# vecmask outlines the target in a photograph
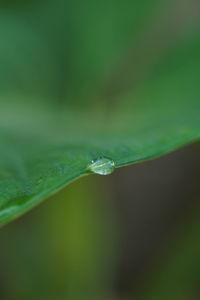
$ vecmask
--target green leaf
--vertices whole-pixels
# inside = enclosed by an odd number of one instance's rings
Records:
[[[200,138],[200,90],[199,85],[200,65],[199,12],[195,4],[187,3],[185,9],[179,10],[178,2],[161,1],[89,1],[53,1],[47,0],[26,5],[22,2],[18,8],[10,6],[1,10],[0,25],[1,40],[0,55],[1,68],[0,74],[0,224],[3,224],[22,214],[73,180],[92,172],[91,164],[99,159],[110,160],[112,165],[118,167],[156,157]]]

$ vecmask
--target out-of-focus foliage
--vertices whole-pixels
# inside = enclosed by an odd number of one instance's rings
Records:
[[[71,184],[22,218],[3,227],[0,231],[0,298],[7,300],[39,300],[63,299],[82,300],[96,300],[103,299],[107,300],[130,299],[145,300],[176,299],[187,300],[199,298],[199,228],[200,212],[198,203],[199,197],[199,174],[200,161],[198,144],[167,155],[158,159],[118,170],[109,178],[93,176],[88,176]]]
[[[166,300],[170,299],[174,300],[193,299],[193,296],[199,294],[199,290],[197,287],[199,286],[200,270],[200,242],[199,238],[200,222],[200,215],[199,204],[194,213],[185,221],[171,239],[170,244],[166,245],[165,250],[167,254],[167,258],[164,259],[160,257],[160,264],[155,265],[153,273],[152,271],[146,286],[143,282],[143,286],[137,298],[143,300],[154,300],[161,299]]]
[[[0,233],[0,242],[1,246],[0,253],[0,298],[7,300],[43,299],[47,300],[54,299],[68,299],[77,300],[85,299],[90,300],[102,298],[106,299],[112,289],[111,285],[114,275],[116,259],[118,252],[116,249],[117,243],[115,230],[113,225],[115,224],[113,210],[111,210],[110,195],[109,189],[100,181],[100,185],[94,176],[92,179],[87,177],[72,184],[63,190],[39,208],[17,222],[10,224],[2,229]]]
[[[71,181],[88,173],[87,169],[91,161],[103,157],[112,159],[117,167],[158,156],[199,138],[200,134],[199,109],[200,41],[200,9],[198,1],[166,1],[162,0],[144,1],[117,0],[96,1],[45,0],[25,2],[1,2],[0,7],[0,135],[1,140],[0,157],[0,223],[2,224],[20,215]]]

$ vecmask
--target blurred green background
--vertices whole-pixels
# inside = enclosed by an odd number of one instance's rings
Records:
[[[200,172],[199,143],[152,161],[119,169],[110,177],[86,176],[75,182],[26,215],[2,228],[0,232],[0,300],[65,300],[127,300],[131,299],[146,300],[200,300],[200,190],[199,186]],[[188,56],[190,45],[198,58],[200,5],[196,0],[173,1],[155,0],[136,1],[130,0],[104,0],[100,1],[86,0],[29,0],[5,0],[0,3],[0,125],[9,128],[8,111],[10,120],[15,124],[15,118],[26,119],[26,108],[30,107],[38,123],[43,117],[39,110],[34,108],[39,106],[62,117],[62,111],[74,110],[83,111],[89,107],[104,114],[121,107],[117,101],[119,96],[131,87],[137,90],[145,80],[150,85],[155,75],[169,74],[174,65],[180,66],[184,58]],[[178,53],[179,46],[183,51],[183,56],[176,55],[177,60],[171,60],[171,65],[167,63],[172,50]],[[190,81],[198,80],[191,71]],[[195,64],[193,57],[189,57],[189,63]],[[157,62],[164,57],[163,64]]]
[[[152,161],[119,169],[112,176],[104,177],[94,175],[80,179],[63,190],[26,215],[2,228],[0,232],[0,291],[1,299],[106,299],[110,300],[127,299],[163,299],[186,300],[199,299],[200,295],[199,285],[200,277],[200,213],[199,198],[200,194],[199,183],[200,176],[199,143]]]

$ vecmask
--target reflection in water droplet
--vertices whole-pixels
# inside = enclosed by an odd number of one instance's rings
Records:
[[[110,174],[114,171],[115,167],[115,165],[114,161],[107,158],[101,158],[96,160],[91,162],[92,163],[88,166],[88,170],[94,173],[102,175],[106,175]]]

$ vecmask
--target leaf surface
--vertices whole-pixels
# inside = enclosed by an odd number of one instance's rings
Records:
[[[180,1],[116,1],[112,0],[102,1],[60,1],[55,2],[50,0],[39,3],[20,4],[18,10],[10,6],[1,10],[0,27],[1,38],[0,59],[1,64],[0,75],[0,223],[3,224],[22,214],[73,180],[89,173],[88,168],[93,161],[103,158],[112,160],[117,167],[154,158],[199,139],[200,135],[200,91],[199,84],[200,72],[199,5],[194,1],[186,1],[186,7],[180,9]]]

